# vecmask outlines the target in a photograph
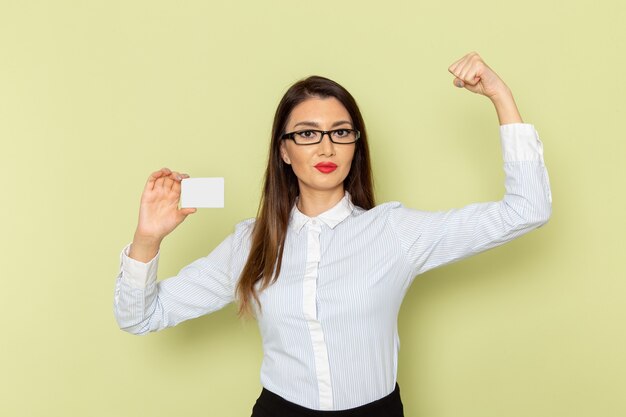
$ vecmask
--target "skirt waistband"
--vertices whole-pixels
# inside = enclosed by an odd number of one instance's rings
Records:
[[[354,408],[337,411],[323,411],[310,409],[288,401],[264,388],[253,409],[252,417],[314,417],[319,416],[338,417],[342,416],[347,417],[403,417],[403,407],[400,396],[400,390],[397,384],[394,391],[388,395],[371,403]]]

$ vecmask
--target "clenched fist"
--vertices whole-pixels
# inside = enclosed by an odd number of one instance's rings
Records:
[[[455,76],[454,83],[457,87],[466,89],[472,92],[488,97],[494,104],[501,124],[514,123],[521,123],[522,120],[510,90],[504,82],[483,60],[477,52],[471,52],[452,64],[447,70]]]

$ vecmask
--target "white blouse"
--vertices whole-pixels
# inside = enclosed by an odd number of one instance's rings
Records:
[[[267,389],[296,404],[316,410],[342,410],[366,404],[390,394],[395,389],[399,343],[397,317],[402,300],[415,276],[433,268],[461,259],[507,242],[545,223],[551,214],[551,193],[541,143],[533,126],[528,124],[509,124],[500,127],[504,161],[506,193],[501,201],[468,205],[460,209],[432,212],[409,209],[396,202],[386,203],[367,211],[353,205],[348,194],[333,208],[315,218],[309,218],[294,207],[286,238],[281,274],[276,282],[260,294],[262,309],[257,318],[263,341],[264,356],[261,371],[261,383]],[[239,222],[232,234],[207,256],[183,268],[176,277],[157,282],[158,255],[147,264],[128,258],[128,245],[121,254],[121,270],[116,283],[114,309],[120,328],[136,334],[156,331],[217,310],[233,301],[236,283],[248,256],[254,219]]]

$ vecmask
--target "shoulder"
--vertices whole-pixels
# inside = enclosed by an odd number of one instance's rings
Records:
[[[391,201],[380,204],[369,210],[365,210],[357,207],[360,212],[355,212],[355,216],[359,217],[365,221],[372,221],[383,222],[388,225],[394,227],[399,227],[403,228],[409,226],[413,227],[424,224],[435,213],[406,207],[401,202],[395,201]]]
[[[396,212],[405,208],[400,202],[394,201],[393,201],[380,204],[368,210],[355,206],[352,215],[357,221],[369,223],[374,222],[382,222],[387,223],[389,218],[393,216],[395,211]]]
[[[388,215],[392,211],[403,207],[402,203],[395,201],[391,201],[380,204],[368,210],[362,208],[357,206],[354,207],[353,215],[359,217],[357,216],[376,217],[383,217]]]

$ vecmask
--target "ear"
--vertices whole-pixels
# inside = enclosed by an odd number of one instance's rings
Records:
[[[291,164],[290,158],[289,158],[287,150],[285,144],[285,142],[283,141],[280,146],[280,150],[281,156],[283,160],[286,164]]]

